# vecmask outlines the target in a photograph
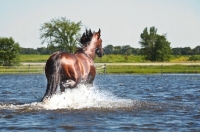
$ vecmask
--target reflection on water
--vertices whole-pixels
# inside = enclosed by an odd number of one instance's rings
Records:
[[[87,130],[98,131],[102,130],[107,131],[145,131],[196,131],[200,130],[200,75],[179,75],[174,75],[97,75],[94,87],[87,87],[82,85],[74,89],[67,89],[64,94],[59,92],[50,99],[45,102],[39,102],[44,93],[46,85],[46,81],[44,75],[0,75],[0,119],[2,122],[0,125],[0,130],[15,130],[34,131],[38,130],[42,131],[77,130]]]

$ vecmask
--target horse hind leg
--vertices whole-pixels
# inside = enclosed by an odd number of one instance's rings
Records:
[[[65,90],[65,88],[73,88],[77,86],[77,83],[74,81],[70,79],[71,80],[67,80],[60,83],[61,92],[64,92]]]
[[[60,86],[60,90],[61,92],[65,92],[65,87],[61,84],[63,84],[61,81]]]

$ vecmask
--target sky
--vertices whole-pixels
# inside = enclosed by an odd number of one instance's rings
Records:
[[[97,31],[100,27],[101,31],[101,37],[103,41],[103,47],[111,44],[114,46],[120,46],[129,45],[135,48],[139,48],[141,47],[139,43],[140,39],[140,35],[146,27],[149,28],[153,26],[157,29],[157,33],[161,35],[163,34],[167,34],[167,39],[171,44],[171,48],[180,47],[189,47],[194,48],[200,44],[200,0],[0,0],[0,37],[12,37],[15,41],[19,43],[21,47],[28,48],[46,47],[46,45],[41,43],[40,34],[40,30],[39,30],[44,23],[56,18],[64,17],[69,20],[75,22],[81,21],[83,25],[81,31],[82,34],[86,28],[90,28],[93,31]]]

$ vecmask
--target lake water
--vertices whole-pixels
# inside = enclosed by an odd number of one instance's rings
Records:
[[[46,89],[46,80],[44,74],[29,75],[0,75],[0,131],[65,131],[118,131],[200,131],[200,76],[199,74],[152,75],[127,75],[123,74],[111,75],[96,75],[94,87],[79,86],[78,88],[66,90],[66,92],[61,94],[59,91],[49,100],[43,103],[39,102]]]

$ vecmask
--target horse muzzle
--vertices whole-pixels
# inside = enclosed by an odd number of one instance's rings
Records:
[[[98,49],[96,49],[95,52],[98,56],[98,57],[102,57],[104,53],[103,52],[102,50]]]

